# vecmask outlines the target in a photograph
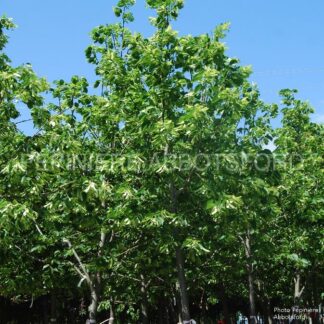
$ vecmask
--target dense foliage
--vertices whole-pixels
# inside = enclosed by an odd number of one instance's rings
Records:
[[[0,319],[0,323],[94,323],[109,319],[109,323],[190,323],[191,318],[200,323],[214,323],[218,318],[232,324],[241,316],[247,316],[251,324],[261,319],[271,324],[276,308],[319,308],[323,294],[323,125],[311,122],[312,107],[297,99],[294,90],[282,90],[282,106],[265,104],[261,99],[257,87],[249,82],[250,68],[240,66],[237,59],[228,57],[222,40],[229,25],[219,25],[212,34],[180,36],[171,27],[183,5],[183,0],[147,0],[147,5],[157,13],[150,20],[156,31],[148,39],[126,27],[134,19],[131,10],[134,0],[120,0],[114,10],[119,23],[96,27],[91,33],[93,44],[86,49],[86,57],[95,68],[97,80],[92,87],[85,78],[75,76],[68,82],[59,79],[52,87],[34,74],[30,65],[13,68],[4,51],[7,40],[5,31],[15,27],[9,18],[0,17]],[[29,137],[19,130],[20,109],[30,109],[36,133]],[[281,127],[274,129],[272,120],[281,117]],[[50,103],[44,103],[43,92],[51,93]],[[320,316],[312,314],[312,321],[318,321]],[[274,150],[266,149],[273,142]]]

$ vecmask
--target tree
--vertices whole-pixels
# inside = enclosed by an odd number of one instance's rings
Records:
[[[41,285],[35,281],[33,274],[29,272],[31,264],[36,268],[37,258],[30,258],[29,253],[33,246],[33,240],[24,236],[37,226],[37,218],[32,208],[33,200],[32,196],[37,193],[31,191],[28,196],[24,188],[32,179],[25,175],[26,169],[22,157],[29,154],[35,144],[33,140],[18,130],[17,126],[20,113],[18,106],[22,106],[26,109],[42,105],[43,101],[40,93],[46,90],[48,86],[45,80],[38,78],[32,70],[30,65],[23,65],[15,68],[10,65],[10,58],[3,52],[8,39],[5,30],[14,29],[14,23],[3,15],[0,19],[0,125],[1,129],[0,138],[0,168],[2,176],[0,182],[1,230],[1,290],[3,294],[25,294],[33,285],[35,290],[41,289]]]
[[[138,223],[139,218],[157,225],[155,237],[160,238],[159,246],[168,251],[174,251],[182,310],[182,321],[190,321],[188,290],[185,276],[186,272],[186,252],[191,250],[197,253],[209,253],[203,245],[211,245],[207,242],[201,243],[212,221],[205,209],[205,205],[209,195],[223,196],[227,193],[224,182],[229,182],[229,178],[217,185],[222,175],[214,158],[215,154],[225,154],[227,159],[231,153],[237,154],[244,147],[250,152],[257,152],[267,140],[269,128],[269,119],[275,112],[275,108],[263,104],[259,99],[258,91],[251,86],[247,80],[250,69],[238,66],[238,60],[229,58],[225,54],[225,47],[220,41],[228,25],[221,25],[215,30],[213,35],[189,36],[179,37],[171,26],[172,20],[176,18],[183,4],[182,1],[148,1],[149,6],[157,10],[157,17],[150,19],[157,32],[150,38],[144,38],[138,34],[133,34],[123,25],[101,26],[93,31],[94,45],[88,48],[87,55],[89,61],[97,66],[96,70],[106,102],[104,112],[100,106],[97,113],[105,123],[103,131],[107,131],[106,120],[113,120],[115,124],[122,123],[120,133],[126,146],[123,152],[139,163],[138,175],[128,172],[129,183],[134,192],[142,193],[133,197],[138,209],[131,208],[133,215],[130,219]],[[116,11],[118,17],[123,12],[123,21],[127,22],[130,16],[120,7]],[[241,132],[249,132],[248,136],[242,136]],[[263,117],[256,117],[261,112]],[[144,200],[143,191],[147,195]],[[251,182],[252,187],[256,184]]]
[[[211,34],[179,36],[172,26],[184,3],[180,0],[147,0],[148,7],[156,11],[156,16],[150,19],[155,30],[151,38],[132,32],[127,26],[134,18],[131,11],[134,0],[119,0],[114,10],[119,23],[98,26],[91,33],[93,44],[86,49],[86,58],[94,65],[97,78],[93,89],[85,78],[74,76],[69,82],[57,80],[50,90],[51,102],[44,105],[41,93],[49,88],[44,80],[36,77],[29,65],[13,68],[3,52],[0,57],[0,127],[0,166],[1,170],[0,189],[0,256],[1,296],[38,300],[52,301],[51,320],[94,323],[102,319],[110,322],[173,323],[177,321],[189,324],[193,317],[202,322],[225,317],[227,322],[235,320],[238,312],[250,316],[250,322],[255,323],[258,315],[265,315],[271,323],[271,304],[277,303],[313,306],[319,303],[323,268],[320,256],[322,252],[321,237],[323,170],[322,149],[323,126],[309,122],[310,106],[296,99],[292,91],[283,90],[282,126],[274,131],[271,122],[278,114],[278,106],[263,103],[256,85],[249,83],[250,67],[241,67],[237,59],[228,57],[222,40],[228,28],[227,24],[220,25]],[[28,137],[18,130],[19,111],[17,102],[30,110],[36,134]],[[14,27],[10,21],[3,17],[0,21],[0,46],[1,52],[7,40],[3,29]],[[264,148],[274,138],[276,146],[275,153]],[[75,311],[70,310],[69,298],[73,300]],[[63,311],[60,297],[67,305]],[[40,321],[40,315],[35,315],[33,321]]]
[[[322,271],[322,265],[320,256],[322,252],[321,223],[323,219],[323,215],[321,207],[323,194],[323,125],[317,124],[310,121],[310,115],[313,111],[309,104],[295,98],[296,91],[286,89],[281,91],[284,106],[282,110],[282,127],[277,130],[276,153],[280,158],[279,170],[281,171],[282,179],[280,189],[280,204],[282,208],[282,226],[288,229],[278,240],[282,245],[282,252],[279,258],[281,262],[285,262],[288,268],[290,281],[293,277],[294,286],[292,300],[298,308],[302,301],[306,302],[305,292],[308,290],[309,305],[317,305],[319,301],[319,293],[315,294],[314,283],[319,282]]]

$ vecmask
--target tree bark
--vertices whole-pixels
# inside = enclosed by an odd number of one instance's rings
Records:
[[[256,323],[256,319],[255,302],[255,296],[253,280],[254,281],[253,275],[253,271],[252,268],[250,264],[248,264],[248,273],[249,291],[249,295],[250,313],[250,322],[251,324],[255,324]]]
[[[225,317],[225,322],[226,324],[230,324],[231,321],[230,318],[228,307],[228,302],[224,285],[223,284],[220,288],[220,295],[222,304],[224,319]]]
[[[95,288],[91,288],[91,302],[88,309],[89,315],[89,320],[85,323],[88,324],[93,324],[97,323],[96,321],[98,305],[99,300],[98,295],[98,293]]]
[[[190,318],[189,301],[185,277],[184,263],[183,252],[180,246],[179,245],[176,249],[176,260],[178,275],[178,280],[180,291],[181,307],[182,321],[190,321],[191,317]]]
[[[178,281],[180,292],[180,301],[181,312],[180,312],[183,322],[190,321],[189,299],[188,297],[186,281],[185,276],[185,264],[182,249],[178,241],[178,245],[176,248],[176,264],[178,276]],[[177,197],[178,193],[173,183],[171,183],[170,188],[171,208],[171,212],[175,214],[177,213]],[[178,235],[177,230],[175,230],[175,237],[179,242]]]
[[[169,307],[170,313],[169,311],[171,322],[172,323],[176,323],[177,319],[177,314],[175,309],[176,303],[176,297],[173,297],[173,298],[169,300]]]
[[[110,305],[110,309],[109,322],[107,323],[112,324],[114,323],[114,303],[112,299]]]
[[[97,313],[99,301],[100,293],[101,295],[102,285],[102,275],[100,271],[98,271],[95,275],[95,276],[90,282],[89,287],[90,285],[91,297],[91,302],[88,309],[89,313],[89,324],[95,324],[96,322]],[[103,249],[106,241],[106,232],[102,231],[100,235],[100,238],[98,252],[98,258],[102,257],[103,253]]]
[[[170,315],[169,308],[167,304],[164,305],[165,315],[165,323],[163,324],[169,324],[170,322]]]
[[[90,291],[90,304],[88,308],[89,318],[86,322],[86,324],[95,324],[96,322],[97,311],[99,302],[99,297],[101,293],[102,287],[102,279],[101,272],[97,271],[92,277],[86,268],[80,257],[70,241],[64,237],[63,242],[67,244],[70,249],[71,249],[76,260],[78,265],[73,266],[79,275],[80,275],[81,279],[85,279],[89,287]],[[106,232],[101,231],[100,235],[100,239],[98,248],[98,252],[97,254],[98,258],[102,257],[105,243],[106,239]]]
[[[301,296],[303,292],[305,287],[300,288],[301,284],[300,285],[301,277],[299,272],[297,272],[296,277],[294,279],[294,300],[295,306],[299,306]]]
[[[244,247],[247,261],[246,266],[248,274],[249,299],[249,323],[252,324],[256,324],[257,322],[256,318],[255,297],[254,283],[253,264],[253,257],[251,247],[250,232],[248,229],[245,236],[246,237],[242,240]]]
[[[146,284],[144,276],[141,274],[141,312],[141,319],[143,324],[147,324],[149,323],[148,314],[147,294],[146,289]]]
[[[263,301],[263,306],[264,318],[264,322],[267,324],[272,324],[272,318],[271,303],[269,299],[270,298],[265,297]]]
[[[299,308],[301,296],[304,290],[305,286],[301,288],[301,277],[299,271],[297,271],[294,280],[294,309],[296,309],[296,312],[293,312],[297,315],[299,314],[297,310]],[[300,320],[296,320],[293,322],[297,323],[300,323]]]
[[[56,297],[54,292],[52,292],[51,295],[50,301],[51,305],[50,312],[51,316],[50,321],[52,323],[57,323],[57,302]]]
[[[48,324],[49,323],[48,320],[48,296],[44,296],[42,300],[42,304],[43,316],[43,320],[44,324]]]

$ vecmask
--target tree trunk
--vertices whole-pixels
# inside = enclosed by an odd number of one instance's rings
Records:
[[[221,302],[222,302],[223,313],[225,321],[226,324],[230,324],[231,321],[230,318],[228,307],[228,302],[226,294],[224,285],[222,285],[220,289]]]
[[[107,323],[112,324],[114,323],[114,303],[112,299],[110,305],[110,309],[109,322]]]
[[[189,322],[191,318],[190,317],[189,304],[189,300],[187,292],[187,288],[185,276],[185,272],[183,252],[179,242],[176,248],[176,264],[178,275],[178,281],[180,292],[180,302],[182,322]],[[177,197],[178,193],[173,183],[171,183],[170,188],[171,208],[171,212],[175,214],[177,213],[177,204],[178,206]],[[175,238],[179,241],[177,230],[176,229],[174,234]],[[169,151],[167,147],[166,152]]]
[[[175,323],[182,323],[182,319],[181,306],[181,302],[180,295],[177,291],[175,301],[176,299],[175,307],[176,305],[175,311],[176,309],[177,314],[176,312],[175,321],[176,319]],[[177,290],[178,290],[179,283],[177,281]]]
[[[164,310],[165,310],[163,306],[164,306],[163,303],[163,299],[162,297],[158,303],[158,309],[157,314],[158,318],[157,319],[156,324],[165,324],[165,317]]]
[[[175,309],[176,303],[176,297],[175,297],[169,300],[169,307],[170,313],[169,311],[171,322],[172,323],[176,323],[177,319],[177,314]]]
[[[271,304],[269,299],[265,299],[264,303],[264,307],[262,308],[264,308],[265,318],[265,323],[268,324],[272,324],[272,317]]]
[[[87,324],[95,324],[96,322],[97,313],[99,301],[99,297],[101,293],[102,289],[102,275],[100,271],[98,271],[93,279],[91,279],[89,274],[87,274],[88,278],[88,283],[90,287],[91,295],[91,301],[90,305],[88,309],[89,313],[89,319]],[[97,253],[98,258],[101,258],[103,254],[103,251],[106,240],[106,232],[102,231],[100,235],[100,239],[99,243],[98,254]]]
[[[42,304],[43,316],[43,322],[44,324],[48,324],[49,323],[48,320],[48,296],[44,296],[42,300]]]
[[[67,238],[63,238],[63,242],[67,244],[72,251],[75,258],[79,266],[75,266],[75,269],[83,280],[85,278],[91,293],[90,296],[90,304],[88,308],[89,318],[86,322],[86,324],[96,324],[97,307],[98,309],[99,298],[102,288],[102,283],[101,272],[98,270],[94,277],[91,277],[90,273],[89,273],[77,252],[72,245],[71,241]],[[106,236],[106,234],[103,230],[100,235],[100,238],[98,250],[98,255],[97,253],[98,258],[102,257]]]
[[[170,315],[169,308],[167,304],[164,305],[165,315],[165,323],[163,324],[169,324],[170,322]],[[171,322],[172,324],[172,320],[171,318]]]
[[[302,289],[301,287],[300,280],[301,282],[301,277],[299,272],[298,271],[294,280],[294,300],[295,306],[299,306],[301,296],[304,290],[304,286]]]
[[[147,324],[149,323],[148,314],[148,309],[147,296],[145,279],[143,275],[141,274],[141,312],[141,319],[143,324]]]
[[[98,323],[96,322],[98,303],[98,294],[96,290],[97,289],[92,289],[91,292],[91,302],[88,308],[89,315],[89,319],[87,320],[86,324],[94,324]]]
[[[207,302],[205,296],[205,290],[203,290],[202,295],[200,301],[200,306],[199,304],[200,312],[200,322],[201,324],[205,324],[205,320],[207,311]]]
[[[249,291],[249,295],[250,313],[250,322],[251,324],[255,324],[256,323],[256,319],[255,302],[255,294],[254,289],[252,268],[250,264],[248,264],[248,275]]]
[[[50,321],[52,323],[57,323],[57,302],[56,297],[54,292],[51,293],[50,304],[51,302],[50,312],[51,316]]]
[[[256,319],[255,298],[254,282],[253,267],[253,257],[251,247],[250,235],[250,231],[248,229],[247,232],[243,243],[244,243],[245,252],[247,261],[246,267],[247,267],[248,276],[249,298],[249,312],[250,318],[249,323],[251,324],[255,324],[257,323]]]
[[[182,248],[178,246],[176,249],[176,260],[178,275],[178,280],[180,291],[181,307],[182,321],[190,321],[189,301],[188,296],[186,282],[185,278],[184,263],[183,253]]]
[[[299,272],[297,271],[296,275],[294,279],[294,306],[295,312],[294,310],[295,315],[299,315],[298,311],[297,310],[299,307],[300,303],[300,299],[305,287],[302,287],[301,289],[301,277]],[[293,322],[297,323],[300,323],[300,320],[296,320]]]

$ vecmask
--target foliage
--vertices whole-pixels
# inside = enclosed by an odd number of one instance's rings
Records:
[[[256,86],[250,83],[251,67],[241,67],[238,59],[228,57],[223,40],[229,24],[219,25],[211,34],[179,36],[172,26],[184,4],[181,0],[147,0],[148,7],[156,11],[156,16],[149,20],[156,30],[150,38],[126,28],[134,19],[132,12],[133,0],[120,0],[113,9],[119,23],[95,27],[91,34],[93,42],[86,50],[87,61],[94,65],[97,79],[92,88],[84,77],[73,76],[69,82],[57,80],[50,89],[45,80],[37,77],[29,64],[14,68],[3,50],[8,40],[4,30],[14,28],[13,22],[4,16],[0,20],[0,173],[0,296],[20,301],[45,299],[45,314],[51,300],[51,317],[61,321],[79,322],[87,317],[92,321],[107,318],[107,311],[119,322],[177,322],[179,313],[183,321],[195,318],[201,321],[223,317],[228,321],[235,318],[238,312],[249,315],[252,323],[258,313],[271,316],[270,306],[299,304],[314,307],[320,303],[323,275],[322,253],[323,241],[321,229],[323,218],[323,126],[310,122],[311,106],[295,98],[295,91],[282,90],[281,128],[273,129],[272,122],[278,115],[279,106],[264,103]],[[28,137],[18,129],[20,107],[30,111],[37,134]],[[43,91],[49,91],[52,100],[45,105]],[[273,139],[276,147],[273,152],[265,148]],[[66,312],[61,305],[67,305],[77,311]]]

